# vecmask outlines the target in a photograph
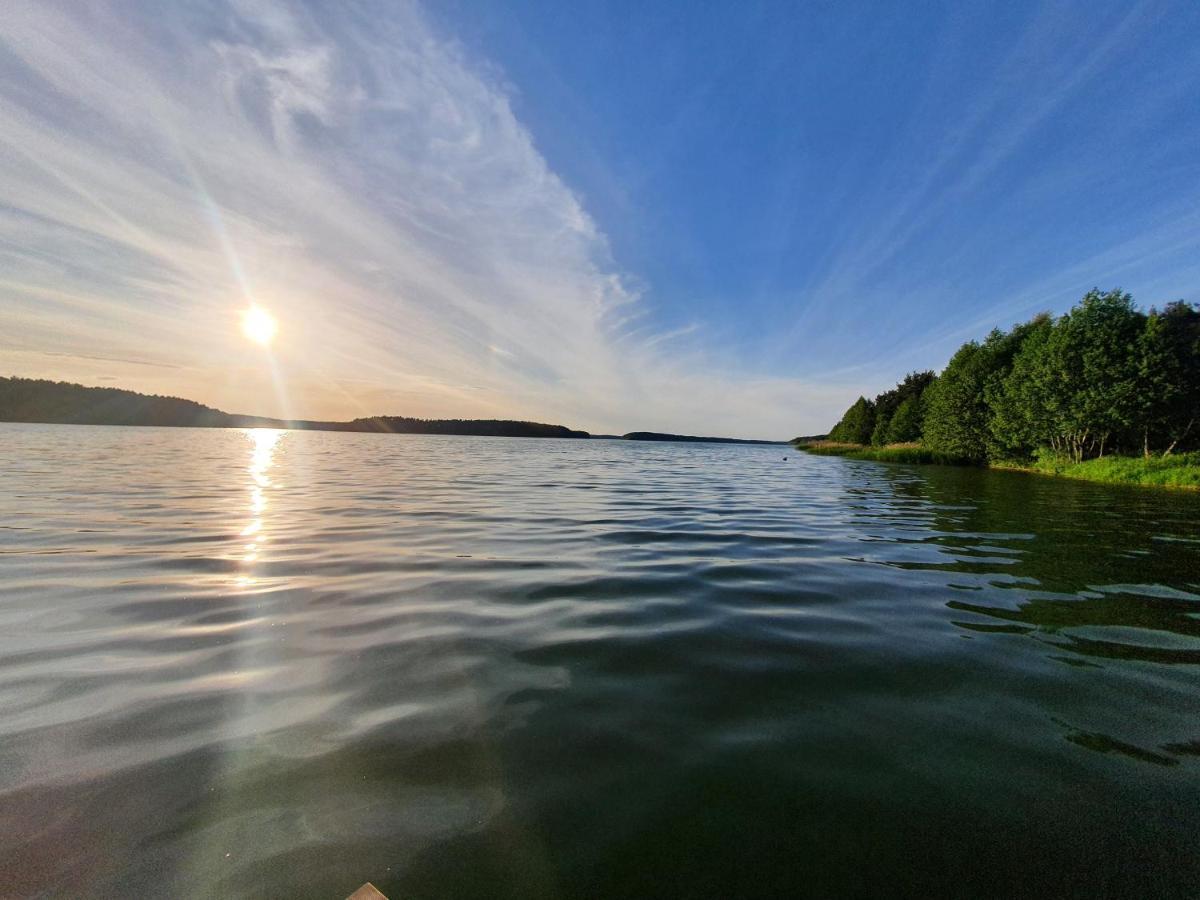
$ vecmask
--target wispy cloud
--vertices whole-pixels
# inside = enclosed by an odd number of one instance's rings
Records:
[[[906,108],[903,123],[833,224],[840,231],[830,253],[811,268],[808,282],[796,288],[796,315],[772,337],[772,356],[783,357],[820,335],[846,359],[842,377],[873,371],[883,384],[910,368],[937,367],[961,342],[1040,310],[1062,310],[1094,285],[1132,287],[1139,302],[1160,302],[1194,289],[1197,266],[1189,261],[1200,247],[1195,214],[1200,182],[1192,181],[1185,191],[1163,192],[1162,183],[1188,183],[1181,166],[1195,171],[1195,128],[1185,113],[1193,108],[1200,56],[1194,48],[1165,67],[1152,53],[1173,17],[1167,4],[1153,1],[1093,8],[1059,0],[1017,16],[1012,39],[985,40],[975,30],[996,19],[965,6],[951,15],[922,70],[921,97]],[[820,354],[808,358],[821,366],[828,361]]]
[[[0,304],[11,347],[0,347],[0,367],[56,377],[114,378],[139,388],[188,396],[232,410],[326,417],[372,412],[538,417],[596,429],[656,428],[783,436],[820,425],[840,407],[847,389],[747,376],[717,366],[694,334],[662,335],[637,330],[639,296],[580,201],[549,167],[513,110],[501,79],[433,29],[418,6],[399,3],[326,6],[247,0],[205,7],[161,3],[150,14],[129,4],[15,0],[0,23]],[[275,358],[287,395],[278,396],[269,369],[237,335],[236,312],[251,299],[275,310],[283,324]]]

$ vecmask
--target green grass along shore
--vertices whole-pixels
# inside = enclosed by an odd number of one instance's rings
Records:
[[[909,443],[875,446],[824,440],[809,441],[799,440],[792,443],[797,449],[814,454],[883,462],[969,466],[975,465],[1057,476],[1103,483],[1167,487],[1200,490],[1200,451],[1167,455],[1139,456],[1107,456],[1076,463],[1062,458],[1042,458],[1030,463],[1001,462],[981,463],[965,458],[932,450],[917,443]]]

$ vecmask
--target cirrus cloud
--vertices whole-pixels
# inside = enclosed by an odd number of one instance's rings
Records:
[[[202,10],[182,5],[38,2],[11,3],[0,27],[0,301],[7,327],[0,363],[8,372],[85,380],[114,379],[136,389],[180,394],[230,410],[318,418],[384,413],[534,417],[603,431],[649,428],[783,437],[820,426],[844,401],[846,389],[724,371],[693,328],[660,335],[639,326],[645,304],[579,200],[548,166],[514,112],[504,80],[433,29],[417,5],[322,6],[240,0]],[[283,324],[271,364],[237,337],[236,312],[252,300],[273,309]]]

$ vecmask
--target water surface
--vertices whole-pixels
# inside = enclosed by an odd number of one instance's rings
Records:
[[[907,895],[1194,896],[1200,869],[1200,496],[966,469],[918,468],[797,455],[782,447],[215,430],[0,425],[0,897],[342,897],[366,879],[398,898]]]

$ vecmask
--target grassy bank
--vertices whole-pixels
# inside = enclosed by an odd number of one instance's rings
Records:
[[[1103,483],[1157,486],[1191,489],[1200,489],[1200,451],[1166,456],[1137,457],[1111,456],[1075,463],[1060,459],[1042,459],[1030,465],[1011,463],[992,464],[992,467],[1024,471]],[[795,442],[797,449],[818,455],[839,456],[852,459],[917,464],[972,465],[970,460],[932,451],[916,443],[890,445],[879,447],[833,441]]]
[[[1060,459],[1040,460],[1028,468],[1041,473],[1104,483],[1148,485],[1200,489],[1200,451],[1163,456],[1140,457],[1110,456],[1074,463]]]
[[[972,465],[971,461],[964,458],[930,450],[916,443],[893,444],[879,447],[832,441],[802,442],[794,444],[798,449],[818,455],[840,456],[852,459],[918,464],[963,465]]]

